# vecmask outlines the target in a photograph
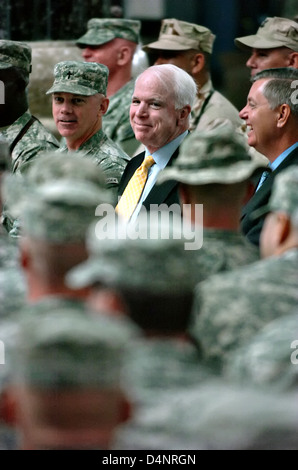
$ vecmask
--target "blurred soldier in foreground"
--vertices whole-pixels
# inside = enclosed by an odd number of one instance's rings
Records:
[[[0,79],[4,86],[4,102],[0,101],[0,134],[6,138],[9,144],[12,161],[12,172],[21,171],[25,171],[32,160],[42,152],[58,148],[59,144],[55,138],[35,117],[31,115],[28,109],[28,102],[26,89],[29,82],[29,77],[31,70],[31,49],[27,44],[15,41],[5,40],[0,40]]]
[[[0,390],[11,379],[11,353],[15,347],[17,334],[21,318],[35,315],[41,317],[58,310],[80,312],[84,309],[84,300],[88,290],[73,291],[66,286],[64,279],[69,269],[87,258],[85,243],[86,230],[95,217],[95,211],[98,204],[111,202],[111,196],[106,187],[104,174],[96,167],[94,162],[77,153],[69,153],[62,161],[60,154],[42,156],[31,167],[26,175],[11,175],[6,190],[12,189],[8,198],[12,213],[20,222],[21,237],[19,237],[20,259],[25,278],[27,304],[9,318],[5,325],[1,324],[1,340],[5,343],[6,360],[0,371]]]
[[[130,417],[131,407],[121,387],[121,374],[126,350],[136,333],[132,326],[124,321],[106,316],[92,316],[83,311],[63,307],[48,312],[44,315],[29,317],[21,322],[14,353],[12,369],[13,381],[7,392],[16,404],[16,428],[19,433],[19,449],[24,450],[98,450],[110,448],[115,428]]]
[[[261,254],[264,259],[232,272],[213,276],[198,285],[196,291],[192,325],[191,332],[202,347],[204,358],[221,369],[222,362],[231,351],[253,339],[253,335],[271,321],[287,315],[297,306],[298,298],[298,278],[297,271],[298,249],[298,220],[297,216],[298,198],[297,186],[298,182],[298,167],[291,167],[276,176],[271,197],[268,206],[256,211],[254,216],[259,217],[265,212],[269,213],[266,218],[261,237]]]
[[[114,189],[116,194],[121,176],[130,158],[126,153],[102,131],[102,116],[106,113],[109,103],[106,93],[109,72],[106,66],[96,63],[69,61],[57,63],[54,69],[54,84],[46,93],[52,95],[52,106],[55,123],[60,134],[65,137],[66,145],[62,144],[60,152],[80,151],[97,163],[106,175],[107,186]]]
[[[24,305],[26,288],[23,276],[19,266],[18,253],[17,246],[14,244],[1,223],[0,228],[0,321],[12,315]],[[7,142],[0,138],[0,208],[2,209],[2,181],[10,171],[11,167],[11,157],[9,151],[9,147]]]
[[[294,21],[288,18],[274,17],[267,17],[258,29],[256,34],[243,37],[239,37],[235,39],[236,46],[245,51],[249,52],[250,56],[245,65],[251,69],[251,75],[253,77],[257,73],[265,69],[271,68],[288,67],[293,67],[298,68],[298,24]]]
[[[203,230],[203,245],[195,254],[198,261],[198,268],[204,278],[217,272],[228,270],[256,261],[259,257],[258,250],[246,240],[240,231],[240,219],[242,207],[249,198],[252,190],[251,180],[255,174],[260,173],[266,168],[266,164],[255,159],[248,154],[243,137],[237,134],[229,122],[225,122],[224,126],[212,130],[193,133],[185,139],[181,146],[179,155],[171,167],[165,168],[158,178],[158,183],[173,180],[179,181],[179,191],[181,207],[183,217],[199,230]],[[198,209],[199,204],[203,205],[201,216]]]
[[[158,40],[142,47],[144,50],[153,56],[156,65],[165,64],[173,64],[183,69],[193,77],[197,85],[198,89],[197,98],[192,110],[190,124],[190,130],[203,130],[213,121],[218,118],[229,119],[235,128],[239,127],[242,123],[238,115],[238,110],[220,93],[213,88],[210,72],[210,61],[215,37],[209,29],[203,26],[171,18],[173,19],[163,19]]]
[[[103,118],[103,127],[104,131],[113,141],[118,143],[128,155],[132,156],[140,143],[135,139],[134,133],[129,120],[129,111],[134,85],[134,81],[132,77],[132,65],[135,52],[140,39],[139,35],[141,25],[140,21],[120,18],[94,18],[88,21],[86,33],[76,41],[76,45],[82,49],[82,56],[85,61],[90,62],[97,62],[106,65],[109,70],[109,78],[107,88],[107,96],[110,100],[108,109]]]
[[[134,344],[127,359],[124,376],[125,384],[129,391],[129,396],[133,397],[136,413],[142,413],[166,390],[171,391],[199,383],[213,374],[200,363],[200,353],[186,332],[189,322],[193,297],[193,289],[200,276],[192,252],[184,249],[186,241],[181,230],[181,218],[175,217],[173,221],[165,220],[163,212],[158,222],[141,215],[137,225],[142,237],[129,238],[129,230],[125,238],[120,230],[119,235],[111,228],[106,238],[96,238],[96,228],[92,226],[88,233],[89,261],[71,270],[67,276],[67,283],[73,288],[81,288],[93,285],[93,292],[90,298],[90,305],[95,310],[107,310],[111,305],[104,306],[102,294],[103,285],[107,287],[119,309],[113,313],[129,316],[143,331],[144,338]]]

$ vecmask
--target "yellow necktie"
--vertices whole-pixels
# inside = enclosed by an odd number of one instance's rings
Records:
[[[141,166],[137,168],[125,189],[121,197],[115,210],[120,215],[125,219],[129,219],[134,211],[137,205],[142,193],[148,176],[148,172],[150,168],[155,162],[152,156],[148,155],[144,160]]]

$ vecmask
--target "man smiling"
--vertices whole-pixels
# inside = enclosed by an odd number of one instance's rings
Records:
[[[259,246],[259,239],[264,220],[263,218],[257,219],[251,218],[252,212],[268,203],[275,176],[290,165],[298,165],[298,138],[297,134],[298,122],[298,102],[297,97],[298,69],[290,68],[274,68],[261,71],[252,79],[253,83],[248,95],[247,104],[240,112],[240,117],[245,120],[248,127],[248,144],[267,157],[269,161],[268,172],[262,176],[256,188],[256,192],[243,209],[241,224],[244,233],[252,243]]]
[[[108,76],[108,68],[102,64],[87,62],[65,61],[57,64],[54,69],[54,84],[46,94],[52,94],[52,110],[56,126],[59,132],[65,139],[60,148],[60,152],[73,151],[80,151],[94,160],[105,172],[108,187],[117,188],[122,174],[130,157],[102,131],[102,117],[108,109],[109,101],[106,95]]]
[[[298,23],[288,18],[274,17],[267,17],[260,26],[256,34],[235,39],[235,45],[239,48],[250,53],[250,56],[245,65],[250,68],[252,77],[261,71],[268,68],[291,67],[298,68]]]
[[[145,209],[150,209],[154,205],[179,203],[177,188],[177,181],[166,182],[160,185],[155,185],[157,175],[177,157],[179,146],[188,133],[190,112],[196,96],[197,88],[194,80],[188,73],[173,64],[163,64],[150,67],[137,77],[130,110],[130,121],[137,140],[145,146],[145,150],[130,161],[125,170],[119,186],[120,199],[116,209],[119,214],[126,219],[135,220],[144,203]],[[148,165],[149,172],[144,176],[145,186],[137,198],[132,197],[133,184],[134,180],[133,176],[138,174],[144,168],[143,164]]]

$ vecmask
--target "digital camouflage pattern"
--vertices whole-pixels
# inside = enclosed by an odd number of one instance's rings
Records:
[[[174,337],[152,337],[148,339],[145,338],[134,342],[133,347],[129,349],[124,369],[123,378],[126,387],[129,391],[129,395],[133,397],[138,407],[145,406],[146,402],[152,403],[158,393],[168,390],[170,392],[174,389],[183,389],[189,386],[197,385],[211,376],[211,371],[205,367],[200,361],[199,353],[192,343],[185,341],[184,342]]]
[[[153,220],[145,214],[141,214],[134,231],[133,226],[111,224],[104,227],[104,231],[101,232],[100,226],[91,225],[87,233],[87,246],[90,257],[87,261],[71,271],[67,277],[67,282],[71,287],[76,288],[90,285],[97,281],[101,281],[114,286],[125,287],[136,290],[154,291],[156,293],[182,293],[191,292],[200,275],[191,250],[185,250],[185,244],[186,240],[181,233],[180,224],[176,225],[168,220]]]
[[[106,92],[108,80],[109,70],[105,65],[93,62],[67,61],[63,61],[56,64],[54,68],[54,82],[51,88],[45,93],[48,94],[59,92],[71,93],[85,96],[91,96],[99,93],[106,96]]]
[[[170,50],[177,50],[177,51],[194,49],[209,53],[212,53],[213,45],[216,36],[211,31],[211,30],[203,26],[172,18],[170,19],[163,19],[162,22],[158,40],[143,46],[142,49],[147,52],[153,49]]]
[[[116,38],[122,38],[139,44],[141,23],[139,20],[135,20],[118,18],[93,18],[88,21],[87,26],[87,32],[76,41],[76,45],[80,47],[89,46],[98,46],[106,43]]]
[[[266,163],[254,158],[248,153],[244,138],[233,129],[232,125],[227,123],[225,126],[200,132],[191,133],[181,144],[179,154],[177,158],[171,166],[163,170],[160,175],[158,181],[163,182],[169,180],[175,180],[190,185],[201,185],[218,183],[221,184],[232,184],[247,180],[251,177],[256,170],[262,171],[267,167]]]
[[[19,141],[17,143],[12,152],[12,172],[25,172],[35,158],[39,157],[40,153],[60,148],[59,144],[55,137],[36,119]],[[0,132],[0,136],[4,137],[8,142],[10,146],[15,139],[30,120],[32,116],[29,111],[27,111],[6,129]]]
[[[151,403],[145,409],[137,410],[131,420],[125,425],[119,428],[115,439],[113,449],[118,450],[226,450],[297,450],[298,425],[297,414],[297,391],[285,393],[275,393],[269,388],[265,390],[256,390],[250,387],[243,388],[217,379],[209,379],[196,386],[157,393]]]
[[[234,42],[240,49],[247,50],[251,50],[252,48],[261,49],[269,49],[282,47],[286,47],[294,51],[298,51],[298,26],[297,22],[288,18],[274,17],[267,17],[258,29],[256,34],[242,37],[236,38]]]
[[[31,71],[31,67],[32,51],[30,46],[25,43],[17,41],[5,40],[1,39],[0,42],[0,69],[4,69],[12,67],[16,67],[24,70],[29,74]]]
[[[114,197],[116,198],[117,189],[122,175],[127,164],[130,158],[121,148],[118,144],[112,141],[101,129],[88,140],[82,144],[78,151],[86,156],[90,157],[100,168],[106,176],[106,181],[107,187],[113,189]],[[63,143],[58,151],[62,152],[68,152],[67,146]]]
[[[296,309],[290,314],[277,319],[270,322],[241,347],[232,352],[226,361],[224,372],[228,379],[236,381],[244,385],[250,384],[261,387],[268,386],[272,389],[283,390],[297,390],[298,380],[298,314]]]
[[[4,319],[9,318],[14,315],[21,309],[24,307],[26,299],[26,286],[25,279],[20,267],[15,262],[15,265],[3,267],[0,268],[0,322]],[[2,340],[2,331],[0,326],[1,333],[0,334],[0,340]],[[12,260],[9,261],[12,263]]]
[[[137,330],[125,317],[121,318],[105,315],[89,315],[79,303],[56,299],[56,305],[54,309],[49,310],[49,305],[53,301],[45,299],[38,304],[32,306],[32,311],[25,319],[24,315],[19,325],[16,347],[12,357],[12,371],[16,381],[49,390],[54,389],[92,387],[119,389],[125,352],[130,342],[137,334]]]
[[[5,177],[3,192],[9,211],[10,218],[14,221],[15,236],[20,236],[23,220],[28,218],[29,232],[44,237],[48,229],[52,237],[70,237],[84,239],[86,229],[94,218],[97,205],[101,203],[113,203],[112,193],[107,189],[105,176],[91,159],[86,159],[85,155],[78,152],[69,152],[63,156],[57,152],[45,152],[31,166],[26,174],[9,175]],[[34,228],[30,225],[30,218],[35,219]]]
[[[15,267],[18,263],[18,250],[16,245],[8,235],[3,226],[0,224],[0,269],[7,268]]]
[[[119,145],[128,155],[133,156],[140,143],[140,142],[136,140],[133,130],[130,123],[130,109],[131,101],[134,89],[134,80],[131,80],[121,88],[113,95],[109,97],[109,106],[105,115],[103,115],[103,129],[107,136]]]
[[[245,237],[240,232],[217,229],[204,228],[203,237],[203,246],[198,250],[194,256],[196,257],[198,269],[201,279],[205,279],[210,276],[217,273],[231,270],[254,262],[259,259],[259,252],[257,248],[247,241]]]
[[[46,183],[27,191],[21,204],[20,210],[21,212],[20,217],[22,233],[34,239],[46,240],[52,243],[75,243],[84,242],[87,228],[95,218],[95,210],[98,205],[102,203],[106,203],[106,191],[103,191],[88,181],[76,181],[75,186],[72,180],[61,180]]]
[[[298,249],[291,249],[280,256],[268,258],[230,272],[213,276],[199,284],[196,288],[192,324],[190,328],[190,333],[200,345],[205,359],[211,364],[220,368],[226,355],[236,348],[249,341],[260,329],[273,320],[289,314],[297,306],[298,298],[298,278],[297,273]]]

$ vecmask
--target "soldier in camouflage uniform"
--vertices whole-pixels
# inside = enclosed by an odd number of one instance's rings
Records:
[[[35,117],[31,115],[28,109],[28,102],[26,89],[29,82],[29,77],[31,70],[31,48],[26,44],[21,42],[6,40],[0,40],[0,79],[4,86],[4,103],[0,100],[1,104],[0,125],[0,134],[6,138],[10,146],[10,150],[12,159],[12,172],[26,171],[28,166],[41,152],[54,149],[59,148],[59,144],[55,138]]]
[[[59,151],[63,152],[72,151],[79,151],[94,160],[104,172],[106,176],[107,186],[114,189],[116,203],[116,193],[121,176],[130,158],[123,150],[106,135],[102,129],[102,117],[108,108],[109,101],[106,97],[106,92],[109,72],[106,66],[96,63],[66,61],[55,64],[53,85],[46,94],[52,94],[53,112],[55,123],[60,134],[65,137],[66,143],[61,145]]]
[[[265,69],[280,67],[291,67],[298,68],[298,26],[297,22],[288,18],[274,17],[267,17],[262,23],[258,29],[256,34],[243,37],[235,38],[235,45],[239,48],[251,54],[245,65],[251,69],[251,78],[257,73]]]
[[[162,391],[192,385],[208,378],[213,373],[200,364],[200,353],[186,334],[193,297],[193,289],[199,276],[192,252],[185,249],[185,240],[178,228],[178,218],[173,225],[164,219],[156,223],[145,216],[140,217],[138,224],[142,237],[132,239],[120,232],[120,236],[112,228],[106,239],[97,238],[98,232],[94,226],[88,232],[87,244],[89,251],[89,259],[86,263],[71,270],[67,276],[67,284],[74,289],[94,285],[92,299],[93,308],[103,308],[101,294],[102,286],[108,286],[118,298],[117,302],[120,312],[129,316],[141,329],[145,337],[138,342],[131,348],[125,369],[124,380],[136,404],[143,409]],[[101,306],[96,306],[96,296]]]
[[[226,361],[224,372],[229,379],[239,382],[245,386],[250,385],[264,387],[265,385],[278,390],[293,390],[297,389],[298,381],[298,318],[297,308],[295,312],[276,319],[270,322],[241,347],[231,352]]]
[[[134,81],[132,77],[132,64],[135,51],[140,39],[139,37],[141,24],[140,21],[136,20],[113,18],[94,18],[88,21],[86,33],[76,41],[76,45],[83,50],[82,55],[84,60],[88,62],[97,62],[106,65],[109,69],[109,79],[107,89],[107,95],[110,101],[108,110],[103,118],[103,127],[104,131],[113,141],[118,143],[127,154],[133,156],[140,142],[136,141],[130,122],[129,112],[134,86]]]
[[[143,46],[143,50],[153,55],[156,64],[170,63],[178,66],[182,68],[192,76],[196,82],[198,87],[198,92],[196,101],[192,109],[190,124],[190,130],[204,130],[212,122],[218,118],[229,119],[236,128],[240,127],[242,122],[234,105],[218,91],[214,90],[210,75],[210,59],[212,52],[215,37],[209,29],[203,26],[171,18],[162,20],[160,33],[157,41]]]
[[[291,392],[279,393],[268,388],[261,390],[256,390],[251,387],[241,387],[231,383],[215,379],[203,382],[199,385],[179,390],[161,392],[151,403],[144,412],[137,413],[132,420],[118,430],[114,444],[116,450],[249,450],[297,450],[298,429],[297,410],[297,402],[298,398],[297,389]]]
[[[271,321],[289,314],[297,306],[298,298],[298,280],[297,271],[298,249],[298,228],[297,217],[298,195],[297,189],[298,179],[298,168],[293,166],[276,175],[269,204],[255,212],[254,216],[259,217],[266,212],[271,211],[266,218],[261,237],[261,253],[264,259],[228,273],[213,276],[198,285],[196,291],[192,325],[190,331],[200,344],[205,358],[214,365],[221,367],[223,359],[233,350],[251,340],[254,334]]]
[[[203,226],[203,242],[202,246],[195,255],[198,262],[198,269],[202,277],[205,278],[215,273],[232,269],[256,261],[259,257],[258,250],[246,240],[239,230],[241,209],[250,191],[250,180],[256,173],[261,172],[266,168],[266,163],[254,158],[248,154],[243,137],[237,134],[230,123],[226,122],[224,126],[203,132],[194,132],[182,142],[178,158],[159,175],[158,182],[175,180],[179,182],[179,192],[183,217],[199,229]],[[198,204],[203,204],[203,213],[201,218],[196,208]]]
[[[61,155],[56,153],[42,156],[29,170],[25,175],[11,175],[5,191],[8,192],[10,184],[13,190],[9,195],[9,205],[13,215],[20,221],[21,233],[19,240],[21,261],[25,277],[26,295],[26,304],[14,312],[5,323],[1,323],[0,338],[6,346],[6,361],[0,372],[0,386],[10,378],[10,351],[14,348],[20,319],[31,314],[41,316],[51,312],[69,310],[81,312],[84,308],[84,300],[87,290],[71,291],[64,283],[65,274],[70,268],[83,261],[87,256],[85,244],[85,236],[87,228],[95,217],[95,211],[98,204],[112,202],[111,193],[106,187],[104,174],[97,168],[94,162],[77,153],[69,152],[61,162]]]

